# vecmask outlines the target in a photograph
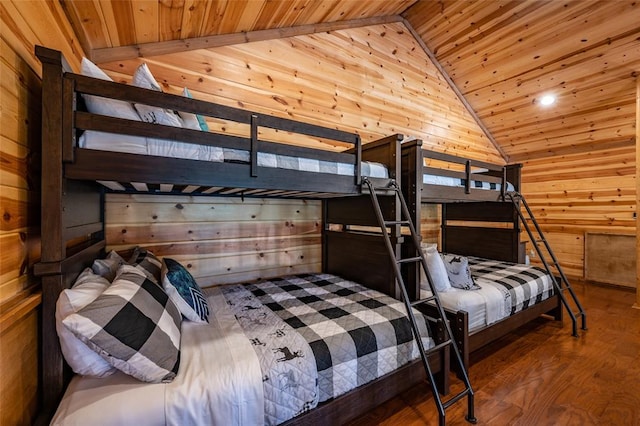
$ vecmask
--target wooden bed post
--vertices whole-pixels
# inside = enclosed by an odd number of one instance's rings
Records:
[[[640,212],[640,79],[636,77],[636,111],[635,134],[635,150],[636,170],[635,174],[636,180],[636,208],[635,212],[636,226],[636,300],[633,307],[640,310],[640,228],[638,225],[638,212]]]
[[[41,375],[43,386],[42,393],[43,415],[48,419],[56,406],[64,389],[64,362],[55,328],[55,302],[64,285],[63,278],[60,269],[60,263],[66,256],[66,246],[63,234],[63,179],[62,156],[63,114],[61,101],[63,90],[63,72],[72,71],[60,52],[36,45],[36,54],[43,65],[42,98],[42,174],[41,200],[43,208],[41,215],[41,262],[35,265],[34,273],[42,278],[42,317],[41,342],[42,346]]]

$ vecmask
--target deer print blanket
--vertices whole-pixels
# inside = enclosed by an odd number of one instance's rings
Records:
[[[265,405],[265,424],[277,424],[315,407],[318,403],[340,395],[396,369],[419,356],[402,303],[381,293],[329,274],[293,276],[252,284],[223,287],[222,290],[230,307],[258,355],[262,367]],[[434,345],[427,332],[426,319],[415,310],[425,348]]]

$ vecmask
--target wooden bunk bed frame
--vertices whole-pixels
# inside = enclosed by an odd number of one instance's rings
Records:
[[[401,156],[402,186],[412,218],[418,226],[421,222],[421,204],[442,204],[442,220],[441,233],[442,251],[467,256],[475,256],[515,263],[525,263],[525,243],[520,241],[521,228],[518,215],[512,202],[505,198],[506,183],[510,182],[516,191],[520,191],[521,164],[502,166],[423,149],[421,139],[402,143]],[[464,364],[468,370],[470,353],[492,342],[545,313],[557,320],[562,321],[562,306],[560,298],[555,294],[547,299],[489,326],[469,332],[468,312],[447,310],[447,315]],[[423,183],[424,173],[463,179],[466,185],[461,187],[443,186]],[[420,276],[415,268],[404,270],[415,292],[414,297],[418,298]],[[471,185],[472,179],[501,185],[499,191],[476,188]],[[432,159],[443,164],[444,169],[425,166],[425,159]],[[484,169],[479,173],[473,173],[473,169]],[[503,226],[490,226],[496,223]]]
[[[260,115],[237,109],[73,74],[61,52],[38,46],[35,51],[43,66],[42,103],[42,242],[41,261],[35,265],[34,273],[42,279],[41,382],[43,408],[38,423],[48,423],[64,393],[72,374],[63,357],[55,328],[55,305],[60,292],[72,285],[79,273],[95,259],[104,255],[106,246],[104,217],[105,187],[95,181],[125,182],[144,182],[152,188],[162,184],[173,184],[171,194],[180,193],[185,186],[198,187],[191,195],[209,191],[213,188],[252,190],[250,195],[307,198],[349,197],[358,205],[365,199],[361,197],[361,160],[376,161],[388,166],[390,178],[399,178],[400,160],[399,138],[395,135],[362,146],[358,135],[289,120]],[[338,274],[393,296],[396,290],[391,265],[381,237],[368,233],[333,232],[326,229],[323,233],[323,272]],[[99,151],[78,148],[76,139],[80,130],[94,130],[142,136],[166,138],[193,143],[245,149],[251,153],[250,164],[220,163]],[[94,115],[77,109],[81,93],[135,102],[247,123],[251,126],[251,137],[243,138]],[[290,420],[287,424],[337,424],[352,419],[418,383],[427,376],[419,359],[394,372],[323,404],[303,415]],[[258,167],[256,159],[258,151],[353,162],[356,176],[342,176]],[[258,126],[351,143],[354,147],[347,153],[325,152],[258,140]],[[351,215],[346,222],[367,225],[375,223],[369,215],[370,207],[362,209],[364,217],[348,203],[330,204],[325,201],[325,220],[340,223],[346,212]],[[449,347],[429,358],[443,394],[448,392]],[[352,249],[360,246],[368,247],[366,251]],[[402,241],[397,237],[398,253]],[[231,191],[241,196],[244,191]],[[350,246],[341,246],[346,240]]]

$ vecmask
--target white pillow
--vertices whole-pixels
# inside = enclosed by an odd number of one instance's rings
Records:
[[[135,103],[135,108],[144,122],[154,123],[179,127],[183,127],[183,122],[179,115],[174,111],[158,107]],[[151,90],[162,92],[161,88],[151,73],[147,65],[143,62],[136,70],[133,76],[132,85]]]
[[[444,292],[449,291],[451,287],[444,262],[438,252],[436,244],[430,244],[422,247],[426,258],[427,266],[435,288],[437,292]],[[431,290],[430,286],[423,270],[421,270],[421,284],[420,282],[421,289]]]
[[[63,325],[62,321],[70,315],[80,310],[98,298],[109,285],[109,281],[103,277],[95,274],[90,268],[86,268],[77,279],[72,288],[63,290],[58,299],[56,306],[56,328],[64,358],[76,374],[94,377],[105,377],[113,373],[117,370],[79,339]]]
[[[137,121],[141,121],[140,117],[136,111],[130,103],[125,101],[111,99],[90,95],[83,95],[88,111],[92,113]],[[92,77],[108,81],[113,81],[108,75],[87,58],[83,58],[81,64],[81,73],[86,76]]]

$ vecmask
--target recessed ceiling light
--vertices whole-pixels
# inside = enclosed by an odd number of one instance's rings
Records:
[[[546,106],[548,106],[554,103],[556,99],[555,100],[555,96],[551,95],[544,95],[540,100],[541,105]]]

